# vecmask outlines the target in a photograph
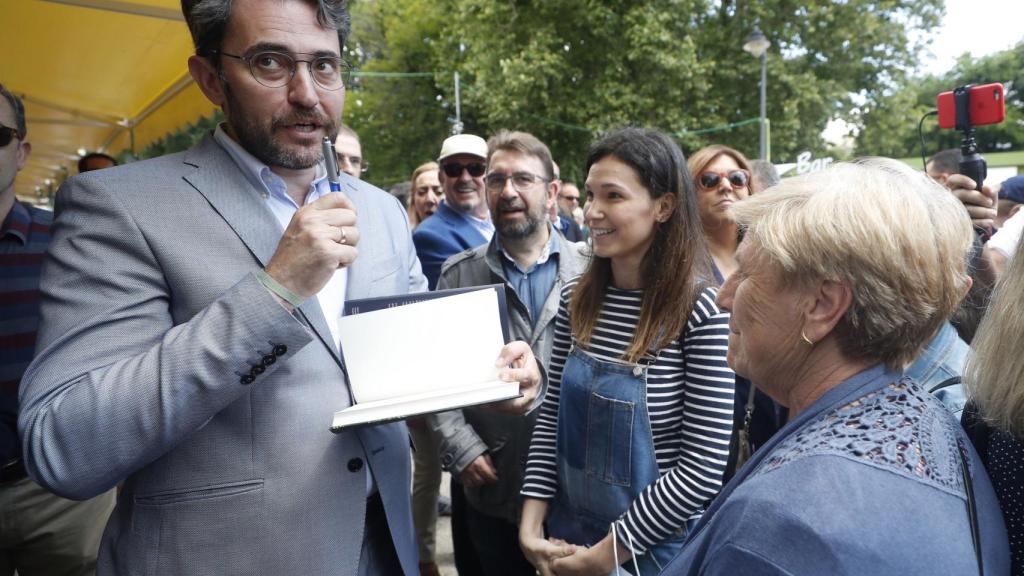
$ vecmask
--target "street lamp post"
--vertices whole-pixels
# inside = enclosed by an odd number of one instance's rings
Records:
[[[761,69],[760,92],[759,141],[759,157],[763,160],[770,160],[767,126],[766,99],[767,76],[766,53],[771,43],[756,26],[753,32],[745,40],[742,49],[760,60]]]

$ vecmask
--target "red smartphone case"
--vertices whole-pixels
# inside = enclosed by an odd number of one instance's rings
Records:
[[[1005,118],[1004,88],[1000,82],[970,87],[970,120],[972,125],[976,126],[1001,123]],[[956,127],[956,121],[955,100],[953,90],[939,94],[937,98],[938,118],[939,127],[945,129],[951,129]]]

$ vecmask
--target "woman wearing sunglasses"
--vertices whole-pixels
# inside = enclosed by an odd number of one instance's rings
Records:
[[[522,491],[525,497],[520,526],[520,543],[528,560],[544,575],[609,574],[620,565],[635,574],[656,575],[681,547],[688,525],[719,490],[731,434],[734,375],[727,365],[728,315],[717,309],[708,255],[700,230],[697,205],[683,155],[671,138],[659,132],[627,128],[596,143],[588,155],[586,189],[593,202],[585,217],[592,236],[593,260],[583,275],[564,286],[556,320],[548,387],[532,437]]]
[[[723,145],[713,145],[700,149],[689,158],[688,167],[696,183],[698,204],[705,237],[715,266],[713,272],[719,283],[723,283],[737,268],[735,254],[739,244],[739,228],[727,210],[732,204],[749,196],[751,165],[742,153]]]

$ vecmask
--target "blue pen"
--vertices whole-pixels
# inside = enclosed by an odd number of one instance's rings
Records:
[[[329,137],[325,136],[322,142],[323,155],[331,192],[341,192],[340,176],[335,149],[333,143]]]

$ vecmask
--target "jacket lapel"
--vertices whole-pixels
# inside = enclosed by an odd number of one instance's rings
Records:
[[[359,255],[347,268],[346,292],[345,301],[369,297],[372,274],[368,267],[372,265],[372,257],[365,255],[372,252],[372,245],[373,241],[370,233],[361,227]],[[366,209],[365,195],[360,187],[362,183],[358,180],[342,172],[340,176],[343,193],[347,195],[358,211]]]
[[[182,177],[203,196],[225,221],[263,267],[268,264],[276,249],[282,235],[283,230],[259,193],[252,187],[237,165],[209,133],[199,145],[187,152],[183,161],[194,169]],[[299,308],[301,315],[340,365],[340,356],[333,343],[333,338],[316,299],[312,297]]]

